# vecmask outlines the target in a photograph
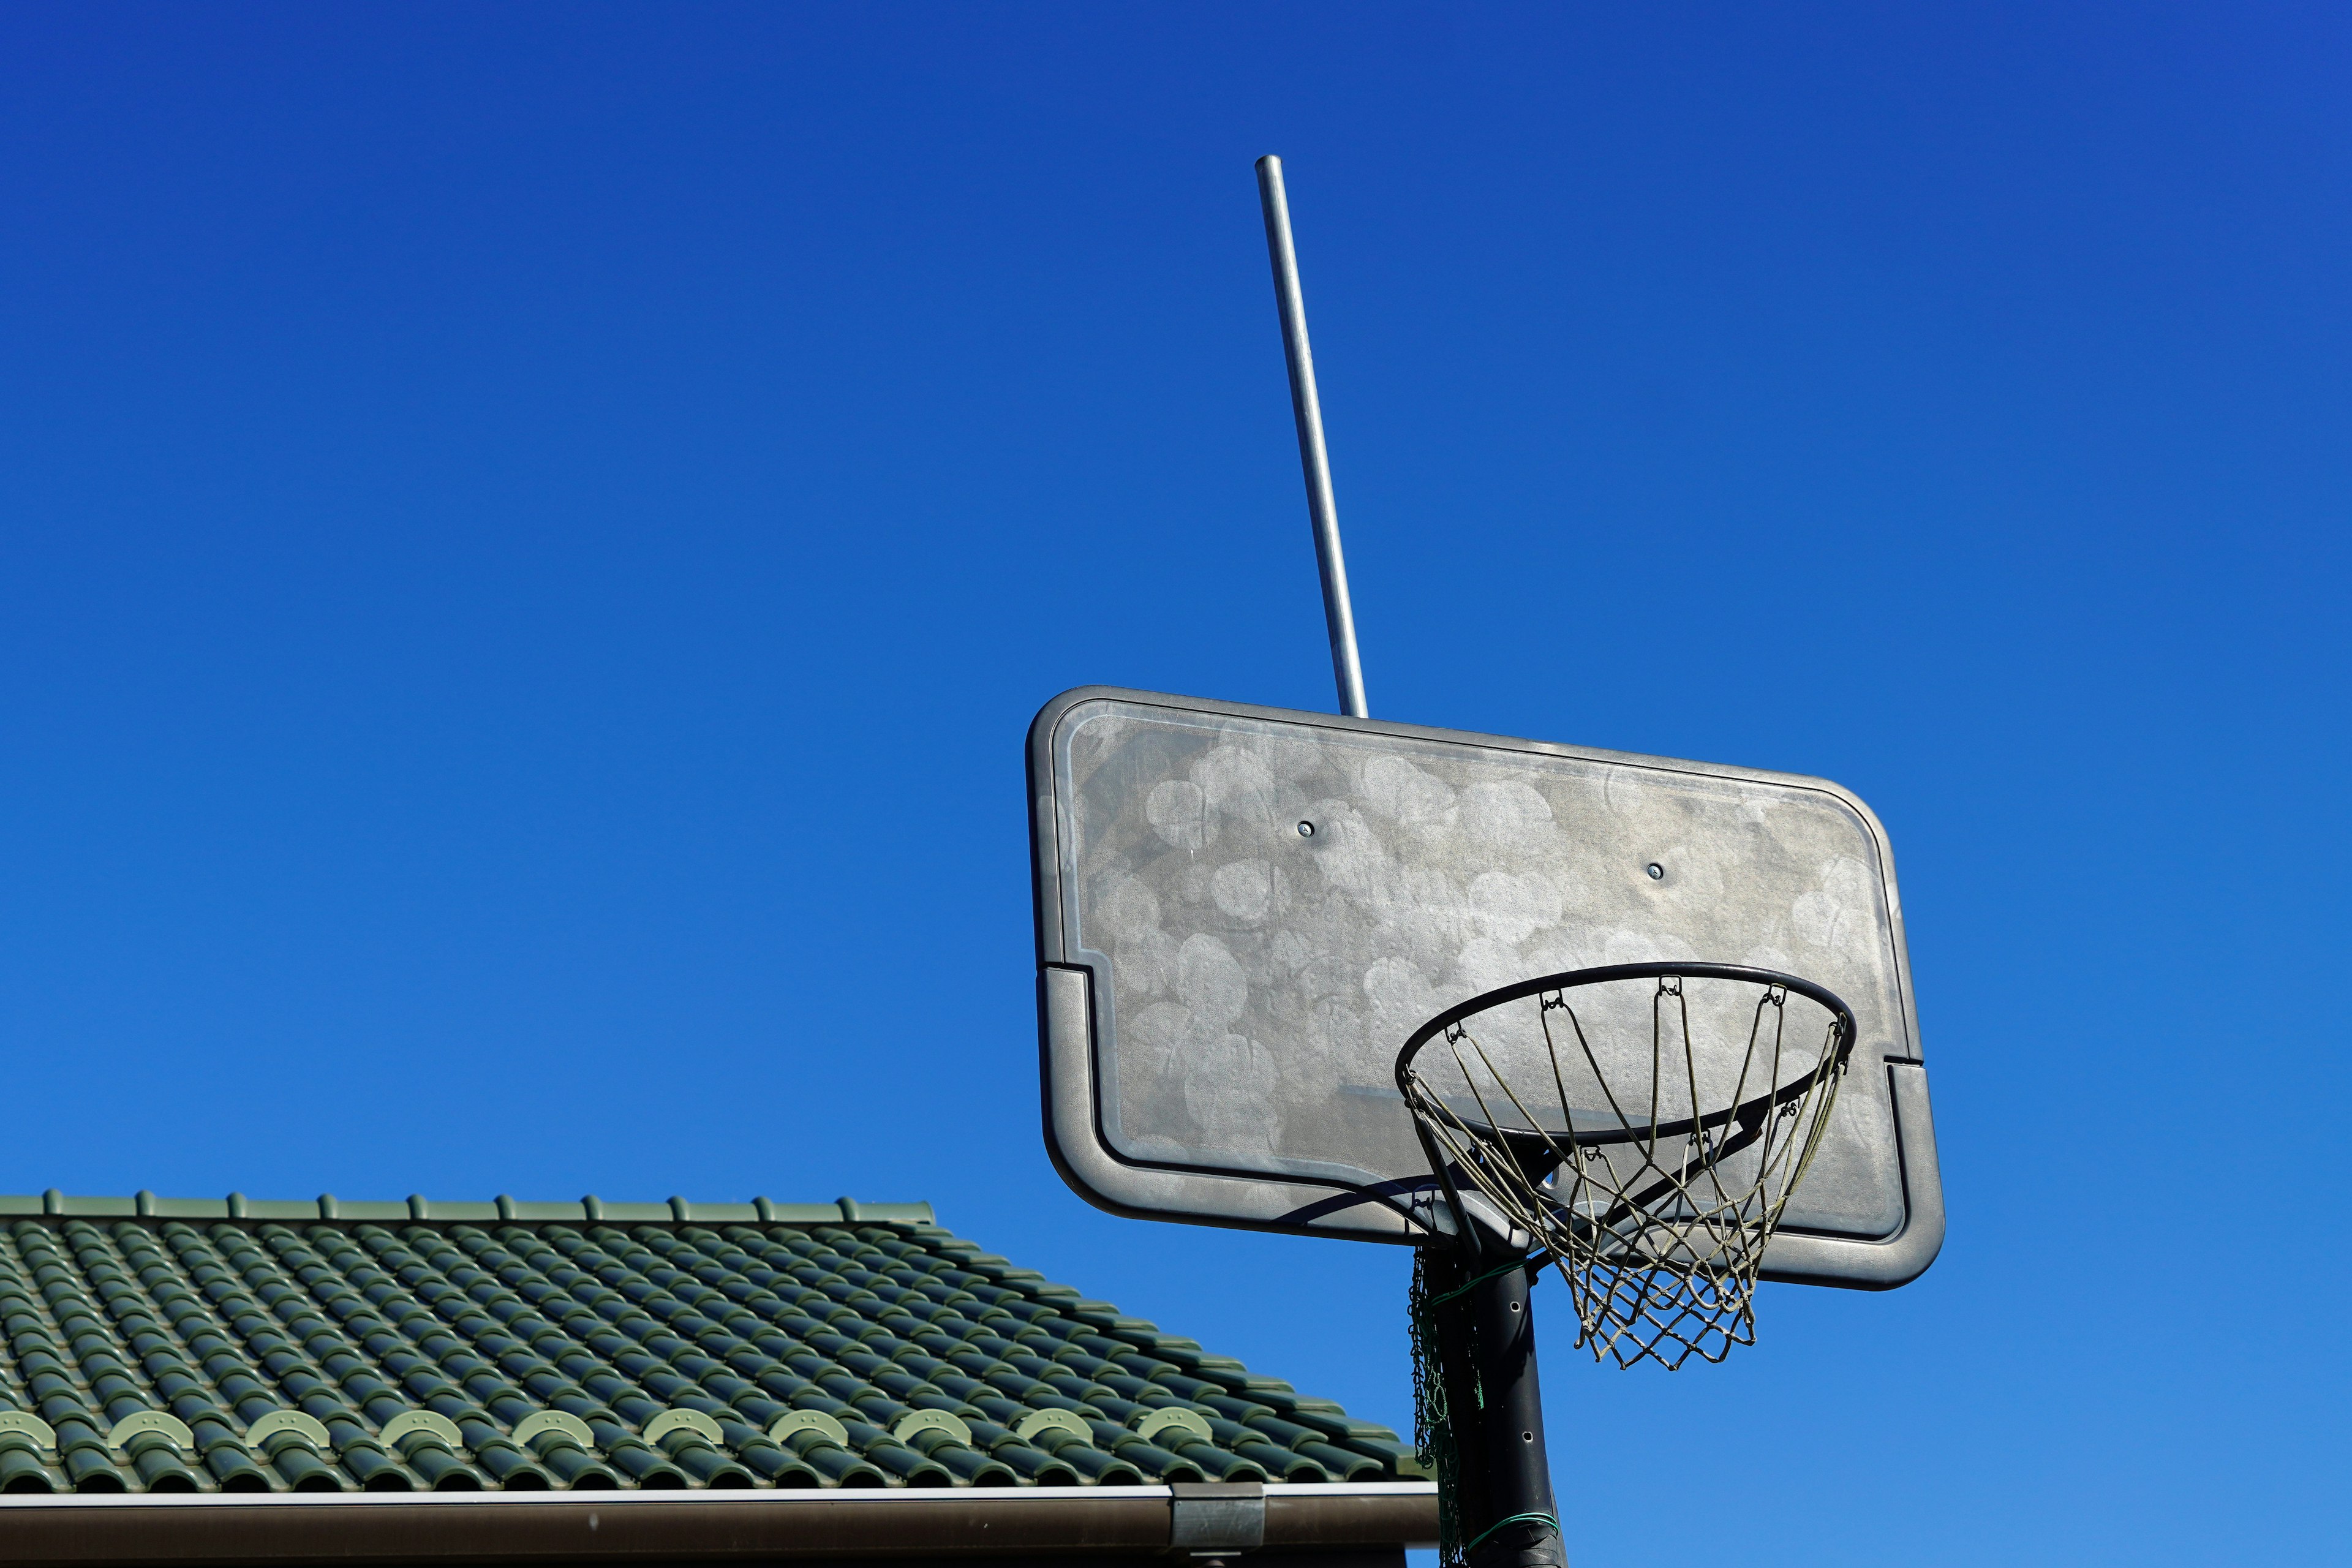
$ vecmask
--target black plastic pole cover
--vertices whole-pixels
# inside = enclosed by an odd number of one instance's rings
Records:
[[[1485,1470],[1486,1517],[1474,1525],[1484,1536],[1468,1551],[1469,1568],[1566,1568],[1546,1451],[1528,1269],[1511,1267],[1479,1281],[1470,1291],[1478,1382],[1483,1397],[1478,1416]]]

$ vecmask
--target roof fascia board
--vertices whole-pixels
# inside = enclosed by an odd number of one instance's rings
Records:
[[[0,1531],[11,1565],[321,1561],[356,1563],[529,1558],[814,1561],[846,1556],[1001,1554],[1009,1551],[1145,1556],[1168,1552],[1174,1536],[1176,1491],[1165,1486],[797,1491],[252,1494],[236,1493],[16,1496],[0,1502]],[[1437,1521],[1435,1488],[1428,1482],[1268,1486],[1265,1490],[1265,1549],[1388,1549],[1433,1544]]]

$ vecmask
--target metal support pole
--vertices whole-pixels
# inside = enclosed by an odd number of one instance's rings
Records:
[[[1470,1291],[1475,1371],[1483,1399],[1477,1416],[1485,1468],[1486,1517],[1476,1521],[1472,1532],[1485,1535],[1468,1555],[1470,1568],[1565,1568],[1565,1558],[1547,1458],[1528,1269],[1512,1267],[1479,1282]]]
[[[1282,329],[1303,469],[1316,546],[1340,711],[1352,717],[1369,717],[1349,591],[1280,158],[1268,154],[1255,163]]]

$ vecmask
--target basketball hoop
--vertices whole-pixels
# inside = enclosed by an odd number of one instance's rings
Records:
[[[1652,963],[1594,968],[1546,976],[1496,990],[1448,1009],[1417,1029],[1396,1059],[1396,1077],[1464,1247],[1486,1269],[1520,1259],[1553,1268],[1566,1284],[1580,1322],[1579,1343],[1622,1366],[1650,1359],[1672,1370],[1694,1355],[1711,1362],[1754,1340],[1753,1295],[1766,1247],[1821,1144],[1856,1034],[1853,1014],[1835,994],[1801,978],[1761,969],[1704,963]],[[1788,1015],[1798,1005],[1823,1020],[1819,1035]]]
[[[1900,910],[1886,835],[1864,801],[1827,780],[1371,720],[1367,707],[1282,167],[1269,155],[1257,172],[1340,711],[1335,716],[1097,686],[1068,690],[1042,708],[1029,730],[1028,777],[1046,1143],[1071,1186],[1111,1213],[1416,1246],[1411,1312],[1418,1450],[1437,1477],[1442,1568],[1566,1568],[1542,1413],[1530,1287],[1548,1266],[1561,1274],[1595,1361],[1717,1361],[1754,1338],[1753,1290],[1767,1270],[1789,1281],[1885,1289],[1917,1277],[1941,1246],[1943,1209]],[[1749,954],[1780,952],[1821,983],[1759,968],[1699,963],[1614,965],[1551,974],[1474,997],[1423,1025],[1392,1059],[1397,1026],[1502,951]],[[1861,1028],[1885,1066],[1857,1081],[1833,1142],[1824,1132]],[[1391,1071],[1412,1115],[1400,1120],[1376,1085]],[[1801,1209],[1790,1200],[1820,1159]]]

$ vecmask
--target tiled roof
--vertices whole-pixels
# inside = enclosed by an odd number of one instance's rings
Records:
[[[930,1223],[929,1205],[645,1205],[360,1204],[67,1198],[54,1193],[0,1202],[0,1492],[1029,1486],[1234,1479],[1283,1482],[1385,1479],[1421,1473],[1396,1435],[983,1251]]]

